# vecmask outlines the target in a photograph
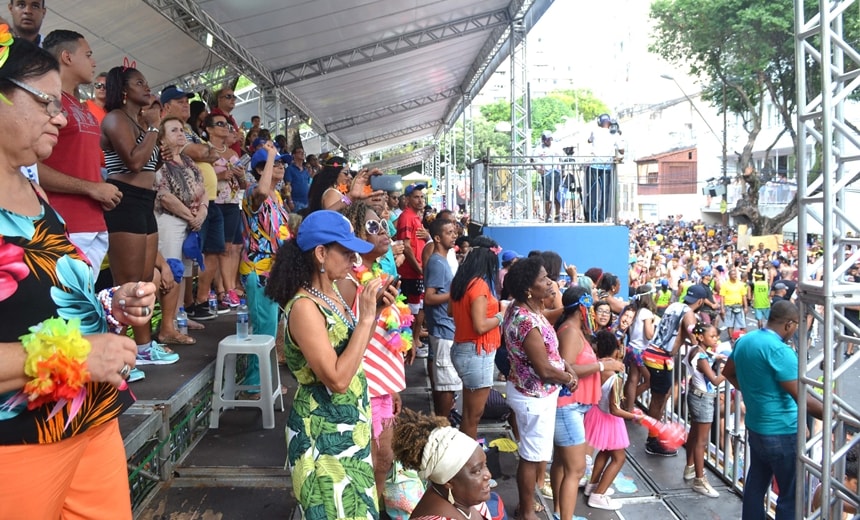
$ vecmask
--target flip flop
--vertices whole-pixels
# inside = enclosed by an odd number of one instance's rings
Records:
[[[189,318],[188,321],[188,329],[191,330],[205,330],[205,325],[202,324]]]
[[[198,341],[194,338],[186,335],[178,334],[177,336],[171,337],[157,337],[156,340],[158,343],[172,345],[194,345]]]

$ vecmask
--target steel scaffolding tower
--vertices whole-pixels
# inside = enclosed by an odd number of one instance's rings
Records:
[[[845,207],[845,190],[855,177],[860,161],[854,150],[860,149],[858,135],[845,123],[844,102],[858,90],[860,55],[843,36],[842,16],[857,0],[819,2],[815,11],[807,11],[803,0],[795,0],[795,30],[798,106],[798,197],[799,207],[798,230],[800,277],[798,286],[801,317],[810,313],[818,323],[823,346],[823,353],[808,361],[809,342],[802,323],[798,354],[800,363],[797,512],[803,511],[805,518],[841,518],[843,505],[850,503],[858,506],[857,494],[848,490],[841,480],[845,470],[845,455],[853,443],[860,442],[860,436],[846,442],[845,425],[858,425],[858,412],[841,398],[849,391],[846,371],[859,357],[844,358],[847,343],[859,341],[849,336],[852,332],[860,338],[860,330],[846,318],[846,307],[860,303],[860,284],[847,282],[845,271],[860,258],[860,221],[857,210]],[[804,396],[820,394],[823,403],[824,415],[822,433],[807,435],[806,429],[808,412]],[[824,255],[814,264],[806,263],[808,223],[813,219],[822,224]],[[811,511],[805,504],[811,485],[817,480],[821,481],[821,510]],[[808,174],[813,167],[816,150],[821,153],[821,174],[812,182],[808,182]],[[811,372],[823,360],[823,381],[818,381]],[[820,84],[815,88],[807,88],[807,80],[815,81],[816,71],[820,71]],[[853,254],[845,257],[845,246],[853,246]],[[847,236],[852,229],[855,237]]]
[[[513,220],[522,220],[530,218],[532,214],[531,168],[526,167],[523,162],[530,153],[529,147],[530,141],[530,133],[528,113],[528,93],[526,51],[526,29],[521,19],[514,19],[511,24],[510,36],[511,98],[511,147],[512,163],[516,165],[512,169],[511,207]]]

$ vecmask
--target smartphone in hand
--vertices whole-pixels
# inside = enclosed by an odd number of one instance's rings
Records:
[[[402,190],[402,177],[398,175],[372,175],[370,178],[370,183],[373,191],[379,191],[379,190],[387,192],[398,191]]]

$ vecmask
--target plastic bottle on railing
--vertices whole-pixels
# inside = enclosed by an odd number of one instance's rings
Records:
[[[218,315],[218,303],[217,296],[214,290],[210,290],[208,297],[208,306],[209,310],[212,315]]]
[[[177,329],[180,334],[187,335],[188,333],[188,317],[184,307],[180,307],[176,319]]]
[[[244,298],[240,299],[240,303],[236,313],[236,334],[239,339],[246,339],[249,334],[249,312]]]

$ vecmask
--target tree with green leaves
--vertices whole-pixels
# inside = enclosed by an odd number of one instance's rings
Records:
[[[531,99],[531,139],[535,143],[543,130],[554,130],[557,125],[564,122],[565,117],[575,117],[585,121],[597,118],[600,114],[609,112],[608,107],[592,93],[590,89],[577,89],[552,91],[546,96]],[[511,120],[511,105],[509,100],[501,100],[480,107],[480,113],[487,121],[494,123]]]
[[[765,162],[779,137],[788,132],[794,144],[795,158],[800,149],[795,124],[796,83],[794,41],[794,6],[792,0],[655,0],[651,7],[651,17],[656,23],[650,51],[679,66],[686,66],[690,76],[698,78],[703,87],[702,98],[710,102],[721,112],[739,114],[748,137],[738,159],[738,168],[746,187],[743,197],[731,211],[732,216],[751,225],[754,235],[780,233],[783,225],[798,214],[797,199],[792,200],[781,213],[771,218],[760,215],[758,204],[758,188],[768,179],[758,172],[749,169],[752,165],[752,152],[762,128],[764,105],[768,99],[776,109],[783,125],[782,133],[766,148]],[[807,87],[811,93],[816,89],[817,74],[811,69]],[[814,2],[807,2],[809,10],[815,8]]]

